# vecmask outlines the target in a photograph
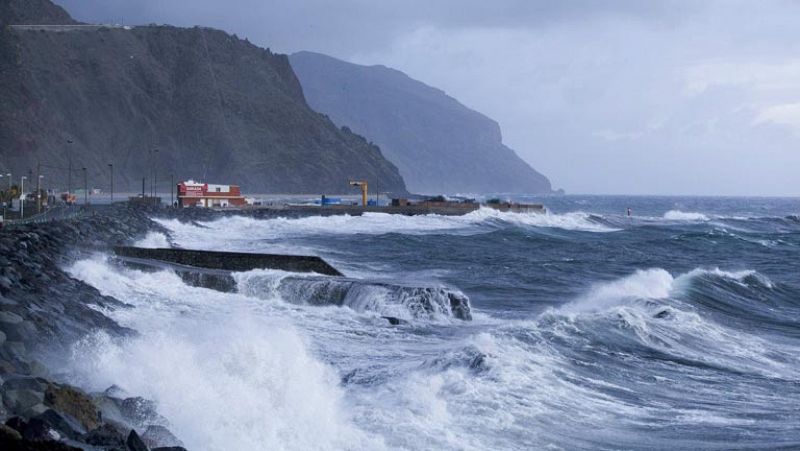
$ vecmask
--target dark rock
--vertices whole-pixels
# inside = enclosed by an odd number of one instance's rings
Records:
[[[29,370],[31,375],[35,377],[40,378],[46,377],[49,375],[49,371],[47,369],[42,363],[37,360],[32,360],[29,362]]]
[[[5,425],[12,428],[20,433],[24,430],[28,423],[23,418],[16,416],[9,419],[5,422]]]
[[[61,437],[48,423],[41,419],[37,418],[32,418],[25,426],[21,432],[24,439],[34,441],[40,441],[59,440]]]
[[[37,416],[42,414],[48,410],[48,407],[42,403],[39,403],[17,412],[19,414],[29,418]]]
[[[131,430],[127,438],[126,443],[127,449],[130,451],[149,451],[148,447],[144,443],[135,430]]]
[[[0,360],[0,375],[3,375],[12,374],[16,373],[16,369],[14,365],[10,362],[4,360]]]
[[[124,448],[126,436],[123,428],[110,423],[105,423],[97,428],[89,432],[82,437],[82,441],[90,445],[117,448]]]
[[[166,427],[159,425],[148,425],[141,437],[144,443],[151,448],[156,447],[164,447],[183,446],[183,443],[170,431]]]
[[[0,306],[4,306],[7,307],[19,305],[17,301],[10,299],[4,297],[0,295]],[[2,286],[2,284],[0,281],[0,286]]]
[[[447,293],[452,313],[454,317],[465,320],[472,320],[471,309],[468,298],[461,293],[451,292]]]
[[[146,424],[159,423],[163,424],[167,421],[157,413],[155,402],[139,397],[131,397],[123,400],[120,405],[120,411],[126,420],[136,425],[146,426]]]
[[[35,417],[35,418],[43,421],[51,427],[66,436],[72,439],[77,439],[86,433],[86,429],[74,418],[64,413],[58,412],[52,409],[47,409],[45,412]]]
[[[27,356],[27,349],[24,343],[19,341],[6,341],[0,348],[2,350],[10,357],[19,361],[25,361]]]
[[[21,321],[16,323],[0,323],[0,327],[5,333],[9,341],[26,342],[32,341],[35,337],[37,333],[36,327],[30,321]]]
[[[45,403],[50,406],[60,411],[73,417],[83,426],[85,430],[91,430],[99,426],[100,418],[98,410],[90,397],[81,391],[73,387],[66,385],[49,384],[45,393]]]
[[[0,327],[6,324],[17,324],[23,321],[22,317],[14,313],[6,311],[0,311]]]
[[[403,323],[405,323],[406,322],[398,318],[389,316],[382,316],[381,318],[385,319],[392,325],[399,325]]]
[[[3,390],[3,401],[6,407],[7,407],[14,412],[21,412],[42,403],[44,399],[44,395],[42,392],[30,389],[12,389],[12,390]]]
[[[93,397],[93,402],[97,407],[101,414],[101,418],[105,421],[111,420],[119,422],[128,422],[129,420],[125,418],[120,408],[122,401],[121,399],[103,395],[97,395]]]
[[[106,389],[103,393],[107,396],[121,399],[127,397],[127,392],[120,387],[116,385],[112,385]]]
[[[14,441],[21,440],[22,436],[19,431],[7,425],[3,424],[4,425],[0,425],[0,443],[5,443],[8,441]]]

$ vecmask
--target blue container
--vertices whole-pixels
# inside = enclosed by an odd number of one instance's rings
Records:
[[[321,205],[325,206],[326,205],[340,205],[341,203],[341,198],[334,198],[323,196],[322,195],[321,201]]]

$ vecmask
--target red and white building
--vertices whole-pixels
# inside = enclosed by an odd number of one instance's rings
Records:
[[[246,201],[245,197],[241,195],[240,187],[236,185],[221,185],[196,182],[192,180],[188,180],[177,184],[178,200],[178,206],[183,207],[218,207],[241,206],[245,205]]]

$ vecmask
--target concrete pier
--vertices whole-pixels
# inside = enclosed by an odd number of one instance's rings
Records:
[[[249,253],[194,250],[167,248],[142,248],[122,246],[114,248],[115,255],[123,260],[129,260],[135,263],[146,264],[148,260],[169,264],[220,271],[239,272],[257,269],[272,269],[293,272],[310,272],[332,276],[343,276],[340,272],[319,257],[315,256],[305,256]]]

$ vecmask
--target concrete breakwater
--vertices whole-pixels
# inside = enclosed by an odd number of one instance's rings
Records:
[[[114,247],[116,257],[126,265],[144,269],[170,269],[180,276],[186,284],[226,292],[239,291],[251,296],[262,297],[280,297],[292,303],[311,305],[332,305],[345,306],[357,311],[374,311],[388,318],[409,320],[442,316],[465,320],[472,320],[470,301],[461,291],[439,286],[406,286],[395,283],[347,278],[320,257],[207,251],[179,249],[161,249],[128,247]],[[250,271],[256,269],[271,269],[294,273],[314,273],[308,276],[286,275],[273,277],[243,274],[238,278],[244,282],[240,285],[232,273]]]
[[[319,257],[315,256],[283,255],[195,250],[172,248],[143,248],[124,246],[114,247],[115,254],[120,258],[140,264],[146,264],[152,260],[163,263],[215,270],[234,272],[240,272],[258,269],[272,269],[290,272],[308,272],[331,276],[343,276],[340,272]]]

